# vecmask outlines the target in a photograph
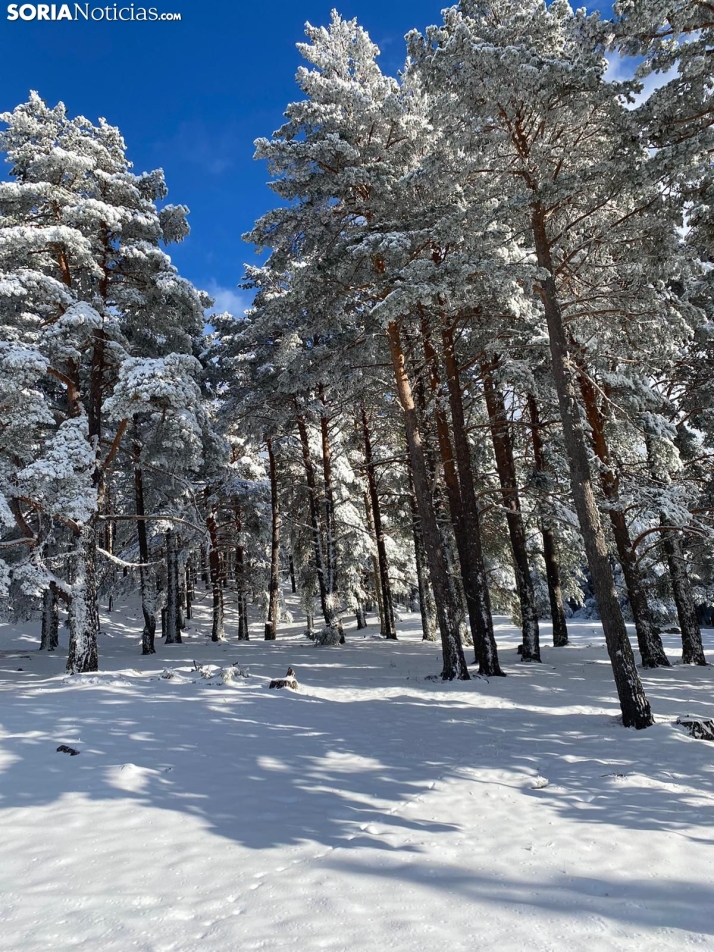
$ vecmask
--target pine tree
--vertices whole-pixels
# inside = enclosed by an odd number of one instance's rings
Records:
[[[118,413],[127,376],[136,371],[136,361],[159,354],[191,350],[193,337],[200,333],[205,299],[178,277],[158,242],[180,239],[187,233],[184,208],[169,206],[158,212],[155,202],[166,194],[162,173],[132,174],[120,133],[101,119],[97,127],[82,117],[69,119],[62,104],[50,110],[35,93],[28,102],[1,117],[8,126],[0,137],[0,146],[7,152],[13,181],[0,185],[0,267],[17,293],[4,296],[3,334],[9,347],[23,341],[45,364],[35,383],[53,420],[34,432],[35,451],[29,464],[11,474],[4,490],[15,501],[16,521],[38,561],[42,541],[24,517],[23,505],[72,530],[76,544],[69,558],[71,579],[59,580],[46,573],[46,586],[54,581],[69,603],[70,639],[68,670],[74,673],[96,669],[98,617],[96,605],[97,527],[105,508],[107,473],[121,448],[132,415]],[[64,487],[54,482],[50,467],[73,474]],[[147,398],[162,401],[166,388],[163,380]],[[151,375],[144,379],[145,400],[152,385]]]

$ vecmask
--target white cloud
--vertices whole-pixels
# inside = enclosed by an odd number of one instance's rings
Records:
[[[240,289],[220,286],[214,279],[207,283],[205,289],[215,300],[214,306],[209,313],[221,313],[226,312],[239,317],[252,305],[252,295]]]

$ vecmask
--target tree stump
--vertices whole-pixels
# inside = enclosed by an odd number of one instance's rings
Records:
[[[293,690],[298,690],[298,683],[296,679],[295,673],[291,666],[289,667],[286,674],[285,678],[271,680],[269,687],[271,689],[276,689],[289,688]]]
[[[701,719],[687,716],[677,718],[676,723],[684,727],[692,738],[710,741],[714,741],[714,719]]]

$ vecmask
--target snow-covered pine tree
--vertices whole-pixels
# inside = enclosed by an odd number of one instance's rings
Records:
[[[570,467],[572,490],[603,624],[625,724],[642,728],[653,722],[639,678],[616,595],[605,536],[597,506],[572,370],[567,359],[569,344],[564,322],[563,261],[577,255],[593,226],[607,239],[615,232],[622,217],[616,201],[624,179],[635,175],[646,159],[622,103],[622,87],[603,81],[604,63],[589,38],[585,14],[574,15],[567,4],[558,0],[549,7],[535,0],[526,4],[500,0],[497,4],[468,0],[446,12],[443,27],[429,29],[426,39],[413,34],[410,44],[412,54],[430,71],[428,84],[442,93],[437,105],[444,119],[459,131],[466,127],[479,152],[473,158],[499,194],[500,213],[511,218],[515,232],[526,228],[542,276],[535,282],[547,323],[552,365]]]
[[[34,451],[22,465],[5,471],[2,492],[10,499],[17,531],[24,537],[40,588],[53,583],[68,601],[70,628],[69,670],[74,673],[96,669],[98,617],[96,603],[97,523],[105,508],[106,474],[116,458],[132,418],[116,412],[122,400],[113,400],[113,416],[104,409],[118,381],[124,384],[130,361],[157,355],[157,340],[163,353],[190,352],[193,338],[200,334],[203,309],[208,300],[179,278],[158,242],[181,239],[187,232],[183,207],[167,206],[159,212],[155,203],[166,195],[162,172],[134,175],[119,132],[101,119],[97,127],[82,117],[70,120],[62,103],[52,110],[34,93],[28,102],[1,117],[7,126],[0,136],[0,147],[7,153],[12,180],[0,185],[0,267],[3,276],[2,331],[6,347],[31,347],[37,372],[33,390],[43,395],[46,417],[33,432]],[[66,571],[63,580],[47,569],[42,557],[47,532],[60,525],[72,532],[73,543],[65,548]]]
[[[329,29],[306,28],[310,42],[299,47],[313,68],[299,70],[298,81],[308,99],[287,109],[288,122],[271,141],[258,141],[258,157],[266,158],[276,179],[273,186],[283,198],[301,200],[290,209],[268,214],[250,237],[257,243],[278,248],[284,235],[286,248],[295,246],[292,235],[301,234],[302,255],[319,253],[331,244],[334,259],[335,244],[357,239],[392,215],[398,181],[417,161],[420,139],[429,132],[409,94],[402,96],[396,83],[382,76],[376,64],[377,49],[355,21],[344,21],[334,13]],[[384,313],[387,341],[398,399],[403,409],[416,493],[440,621],[445,678],[468,677],[458,632],[458,615],[451,593],[447,563],[436,516],[433,511],[413,389],[404,352],[404,342],[399,322]],[[387,293],[386,287],[378,288],[380,275],[385,275],[385,250],[378,242],[370,249],[360,249],[358,260],[361,269],[369,269],[372,287],[362,297],[372,306]],[[332,301],[330,307],[348,327],[369,317],[369,308]],[[321,270],[330,259],[317,257],[314,264]],[[379,327],[372,324],[370,335]]]

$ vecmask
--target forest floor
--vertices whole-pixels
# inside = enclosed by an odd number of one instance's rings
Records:
[[[62,651],[40,655],[35,626],[0,627],[0,949],[15,952],[166,952],[276,950],[574,952],[665,952],[690,948],[714,949],[714,745],[691,739],[675,723],[678,714],[714,716],[713,669],[675,667],[643,674],[658,724],[642,733],[621,727],[601,629],[593,622],[571,623],[572,647],[543,649],[543,665],[518,663],[518,631],[500,618],[497,635],[508,678],[445,684],[430,677],[440,672],[439,645],[421,642],[418,615],[404,614],[397,644],[378,639],[374,619],[364,634],[348,627],[345,647],[318,648],[302,636],[302,624],[281,626],[278,641],[266,644],[256,623],[250,643],[236,643],[233,612],[227,615],[228,642],[208,641],[208,597],[203,598],[181,646],[158,645],[158,655],[142,659],[138,650],[139,612],[133,604],[102,615],[99,675],[65,676],[66,629],[61,630]],[[296,670],[300,690],[268,690],[269,678],[284,676],[289,664]],[[224,684],[218,671],[236,662],[250,674]],[[56,752],[61,743],[80,749],[79,757]],[[714,634],[705,632],[709,654],[714,658]],[[672,659],[678,658],[674,636],[667,636]]]

